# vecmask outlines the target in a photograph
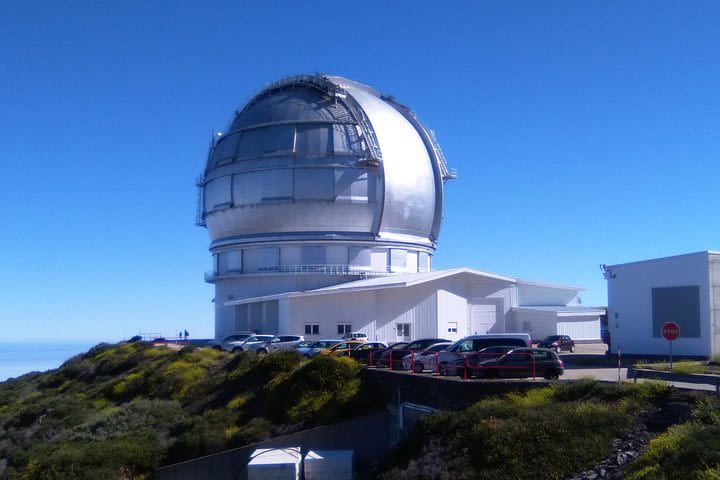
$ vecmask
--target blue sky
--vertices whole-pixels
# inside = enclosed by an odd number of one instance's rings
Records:
[[[411,107],[436,133],[450,165],[460,176],[447,184],[445,219],[433,267],[466,266],[526,279],[582,286],[584,305],[605,305],[606,287],[598,266],[703,250],[720,250],[717,188],[720,182],[720,2],[513,2],[342,2],[196,2],[26,1],[0,4],[0,177],[2,234],[0,238],[0,322],[5,340],[42,339],[120,340],[141,331],[172,335],[185,328],[195,337],[213,336],[212,287],[202,280],[210,265],[207,231],[194,225],[196,202],[195,179],[203,168],[211,131],[225,129],[233,111],[267,82],[292,74],[322,72],[344,76],[367,84]]]

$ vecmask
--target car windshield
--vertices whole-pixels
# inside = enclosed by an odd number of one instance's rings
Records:
[[[274,337],[270,335],[256,335],[258,336],[253,336],[248,338],[245,342],[266,342]]]
[[[545,338],[545,341],[552,342],[558,340],[560,340],[562,337],[558,335],[552,335],[554,336],[549,336]]]

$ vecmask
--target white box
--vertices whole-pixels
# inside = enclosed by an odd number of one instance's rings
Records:
[[[308,452],[304,460],[304,466],[305,480],[350,480],[354,477],[353,460],[354,450],[317,450]]]
[[[302,459],[299,447],[287,447],[289,448],[260,449],[256,449],[253,453],[247,467],[248,476],[248,480],[298,480],[300,476],[300,464]]]

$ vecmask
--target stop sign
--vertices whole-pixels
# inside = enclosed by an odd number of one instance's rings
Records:
[[[674,322],[667,322],[662,325],[661,329],[661,333],[664,338],[669,341],[673,341],[673,340],[677,339],[680,333],[680,328],[678,324]]]

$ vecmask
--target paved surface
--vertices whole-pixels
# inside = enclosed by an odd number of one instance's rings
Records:
[[[630,381],[627,377],[627,370],[628,362],[624,360],[623,365],[618,366],[616,357],[606,357],[607,345],[600,343],[592,344],[577,344],[575,353],[562,353],[561,358],[565,364],[565,372],[561,379],[568,380],[574,380],[588,377],[607,382]],[[678,388],[712,391],[716,388],[714,384],[694,384],[679,382],[670,382]],[[639,382],[655,380],[638,379]]]

